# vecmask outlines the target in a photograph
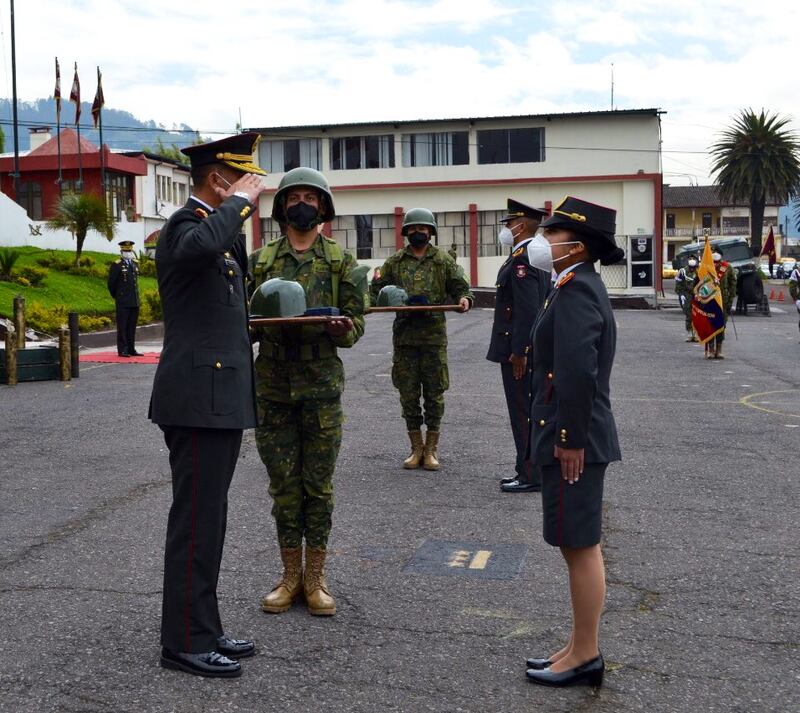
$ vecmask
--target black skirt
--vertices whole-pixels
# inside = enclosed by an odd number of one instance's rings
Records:
[[[608,463],[585,464],[583,473],[577,482],[571,485],[562,478],[560,466],[557,462],[555,465],[544,466],[542,470],[543,537],[548,544],[559,547],[580,548],[593,546],[600,543],[602,524],[602,503],[604,476]]]

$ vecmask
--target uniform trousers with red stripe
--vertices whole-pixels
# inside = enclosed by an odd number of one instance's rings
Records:
[[[501,374],[516,452],[516,458],[515,467],[518,480],[526,484],[541,485],[541,469],[530,462],[529,455],[531,395],[531,388],[530,359],[522,379],[513,379],[513,365],[509,362],[501,363]]]
[[[227,523],[227,495],[241,446],[243,430],[161,426],[169,452],[173,498],[168,520],[166,539],[161,634],[161,644],[172,651],[198,653],[216,650],[218,636],[223,634],[217,599],[217,586]]]

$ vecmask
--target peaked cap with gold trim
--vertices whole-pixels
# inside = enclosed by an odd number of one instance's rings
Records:
[[[536,220],[541,220],[549,215],[547,210],[532,207],[510,198],[507,201],[507,215],[500,219],[499,223],[503,223],[520,218],[528,218]]]
[[[541,229],[558,228],[568,230],[578,235],[587,246],[592,256],[606,265],[618,262],[624,257],[624,253],[617,245],[615,240],[616,226],[616,210],[567,195],[554,209],[552,216],[541,223]]]
[[[266,172],[253,162],[253,155],[261,138],[260,134],[256,132],[246,132],[208,143],[194,145],[183,148],[180,152],[189,157],[192,169],[216,163],[228,166],[243,173],[251,173],[259,175],[266,175]]]

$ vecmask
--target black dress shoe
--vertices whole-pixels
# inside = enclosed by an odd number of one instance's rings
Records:
[[[139,356],[143,356],[143,354],[135,350],[129,352],[128,356],[135,357]]]
[[[515,479],[514,481],[507,483],[501,484],[501,491],[513,493],[526,492],[537,492],[541,491],[541,485],[537,484],[523,482]]]
[[[224,636],[218,637],[216,651],[226,657],[233,659],[238,659],[250,657],[255,653],[255,646],[252,641],[246,640],[232,639],[223,635]]]
[[[528,658],[526,661],[526,669],[542,670],[550,666],[554,662],[548,658]]]
[[[163,647],[160,662],[162,667],[186,672],[195,675],[206,677],[239,677],[242,673],[241,664],[215,651],[198,653],[175,652]]]
[[[124,358],[131,357],[129,356],[131,355],[126,352],[118,352],[118,356],[121,357],[126,357]]]
[[[500,481],[501,485],[513,482],[517,480],[519,476],[515,475],[504,477],[500,479]]]
[[[563,687],[582,684],[598,687],[602,685],[604,670],[604,661],[602,655],[600,655],[572,669],[558,673],[552,672],[549,667],[542,670],[530,669],[526,671],[527,679],[536,684],[554,687]]]

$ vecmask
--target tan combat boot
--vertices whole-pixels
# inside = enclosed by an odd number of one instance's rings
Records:
[[[306,546],[306,560],[303,586],[308,610],[311,615],[330,616],[335,614],[336,610],[335,601],[328,589],[324,573],[324,565],[326,557],[326,548],[314,548]]]
[[[301,592],[303,583],[302,556],[302,547],[295,548],[282,548],[280,552],[284,568],[282,578],[272,591],[262,600],[261,607],[264,612],[271,613],[281,613],[286,611],[291,607],[294,600]]]
[[[403,461],[403,467],[407,469],[415,469],[419,467],[421,463],[423,455],[424,445],[421,430],[408,432],[412,450],[410,456]]]
[[[426,433],[426,438],[423,455],[423,469],[434,471],[439,469],[440,465],[437,456],[437,448],[439,440],[439,432],[428,430]]]
[[[721,342],[717,342],[715,347],[714,354],[714,358],[717,359],[722,359],[726,358],[722,355],[721,349],[722,351],[722,344]]]

